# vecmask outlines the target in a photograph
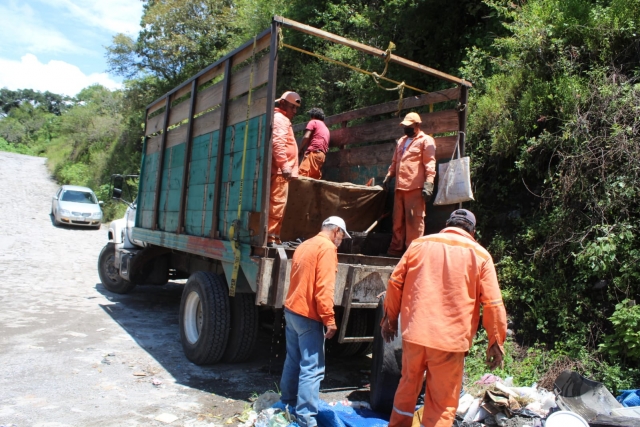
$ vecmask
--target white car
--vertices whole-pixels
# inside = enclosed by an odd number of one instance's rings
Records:
[[[98,200],[95,194],[90,188],[70,185],[63,185],[52,198],[52,204],[51,213],[53,217],[55,225],[66,224],[88,226],[99,229],[101,224],[102,214],[101,206],[103,202]]]

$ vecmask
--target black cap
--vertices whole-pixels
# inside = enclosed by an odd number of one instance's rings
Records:
[[[475,228],[476,224],[476,220],[474,214],[468,210],[464,209],[458,209],[451,213],[449,220],[456,219],[461,219],[467,222],[473,226]]]

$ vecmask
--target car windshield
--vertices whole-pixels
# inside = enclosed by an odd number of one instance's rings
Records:
[[[97,200],[94,194],[87,192],[75,190],[66,190],[62,195],[61,200],[67,202],[83,203],[92,204],[97,204]]]

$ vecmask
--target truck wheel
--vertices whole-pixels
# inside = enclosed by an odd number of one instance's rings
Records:
[[[374,335],[372,361],[370,388],[370,403],[373,410],[382,413],[389,413],[392,411],[394,398],[401,376],[402,345],[402,341],[400,333],[391,343],[386,344],[382,337],[380,323],[384,315],[384,296],[379,299],[379,304],[376,310],[376,318],[374,330]]]
[[[107,243],[101,251],[98,261],[98,271],[100,279],[104,287],[111,292],[121,294],[125,294],[131,291],[136,285],[122,278],[119,274],[119,270],[115,264],[115,243]]]
[[[252,356],[258,334],[258,309],[255,303],[255,294],[241,293],[229,298],[231,312],[231,325],[226,349],[222,358],[223,362],[236,363],[245,361]]]
[[[367,336],[373,336],[375,327],[376,310],[367,309],[366,312],[367,322],[367,326],[365,334]],[[359,356],[366,355],[372,352],[373,345],[373,341],[371,342],[366,342],[362,343],[360,347],[355,354],[355,356]]]
[[[197,365],[214,364],[220,360],[225,351],[229,334],[230,320],[230,310],[227,284],[221,276],[207,272],[196,272],[189,277],[182,294],[179,319],[180,325],[180,336],[184,352],[187,358]]]
[[[352,309],[349,316],[346,334],[345,335],[346,337],[359,336],[365,336],[367,329],[367,316],[364,309]],[[327,341],[327,354],[336,357],[351,357],[357,354],[363,345],[368,343],[356,342],[338,344],[337,339],[337,335],[332,340]]]

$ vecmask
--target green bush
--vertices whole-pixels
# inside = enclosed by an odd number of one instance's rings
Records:
[[[633,304],[629,300],[625,300],[615,306],[615,311],[609,319],[613,325],[613,333],[604,337],[604,342],[600,345],[600,349],[614,359],[620,358],[631,363],[636,363],[640,362],[640,306]]]

